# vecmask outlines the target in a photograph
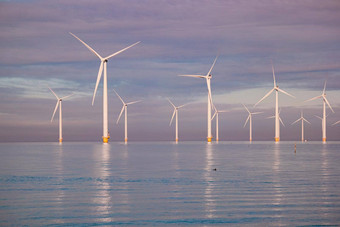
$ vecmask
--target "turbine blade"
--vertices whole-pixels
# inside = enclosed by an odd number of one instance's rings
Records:
[[[169,98],[167,98],[167,99],[174,108],[176,108],[176,106],[171,102]]]
[[[333,113],[335,113],[330,104],[325,96],[323,96],[323,98]]]
[[[262,101],[271,94],[274,90],[274,88],[272,89],[259,101],[254,105],[254,107]]]
[[[206,75],[207,78],[210,74],[217,60],[218,56],[219,55],[217,55],[210,69]]]
[[[228,110],[221,110],[217,112],[222,113],[223,111],[223,113],[227,112],[231,112]]]
[[[202,78],[207,78],[205,76],[201,75],[179,75],[177,76],[185,77],[189,77]]]
[[[321,120],[323,120],[322,117],[315,115],[313,115]]]
[[[115,90],[114,88],[113,90],[116,94],[123,104],[124,106],[125,104],[125,102],[123,100]]]
[[[92,52],[99,58],[102,60],[103,58],[95,51],[87,44],[75,35],[73,34],[74,33],[68,32],[82,43]]]
[[[218,113],[216,110],[212,118],[210,119],[213,120]]]
[[[68,98],[76,94],[70,94],[70,95],[62,97],[61,99],[63,100]]]
[[[169,126],[171,125],[174,117],[176,113],[176,109],[175,109],[172,116]]]
[[[304,121],[310,124],[311,124],[307,119],[303,118],[302,118]]]
[[[255,113],[250,113],[253,115],[260,114],[264,112],[253,112]]]
[[[242,104],[249,114],[250,114],[250,112],[248,108],[242,103]]]
[[[59,105],[60,101],[58,100],[55,107],[51,120],[52,123],[54,117]]]
[[[292,95],[279,88],[277,88],[278,90],[279,91],[293,98],[294,98],[296,97]]]
[[[93,94],[92,105],[93,106],[95,98],[95,97],[99,83],[102,75],[103,67],[103,61],[101,61],[100,67],[98,73],[97,79],[94,92]]]
[[[177,109],[181,108],[190,104],[191,103],[188,103],[184,104],[180,106],[177,107]]]
[[[324,85],[323,93],[321,94],[325,94],[326,86],[327,80],[326,78]]]
[[[106,59],[108,59],[119,54],[120,53],[136,45],[141,42],[139,41],[125,48],[110,55],[105,58]]]
[[[339,124],[340,122],[340,120],[332,124],[333,125]]]
[[[284,127],[285,127],[285,126],[281,118],[279,116],[279,120]]]
[[[55,96],[58,100],[60,99],[53,90],[49,87],[48,87],[50,90]]]
[[[129,105],[137,103],[143,101],[141,100],[137,100],[139,101],[135,101],[127,103],[125,104],[128,105]]]
[[[303,102],[307,102],[320,98],[324,96],[321,95],[319,96],[317,96],[308,100],[307,100]]]
[[[117,125],[119,121],[122,114],[124,110],[124,106],[125,108],[124,104],[119,115],[118,119],[117,119],[116,123]]]
[[[267,119],[275,118],[275,116],[269,116],[271,117],[267,117]]]
[[[276,87],[276,82],[274,69],[272,61],[271,60],[272,67],[273,77],[274,83],[274,87]]]
[[[249,114],[247,119],[246,119],[245,123],[243,127],[245,127],[248,122],[250,118],[250,114]]]
[[[291,124],[292,125],[296,123],[302,119],[300,118],[298,119]]]

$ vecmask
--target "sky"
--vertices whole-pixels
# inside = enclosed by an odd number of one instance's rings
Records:
[[[327,98],[335,112],[327,108],[327,140],[340,140],[340,124],[332,126],[340,117],[340,0],[277,1],[267,0],[240,1],[198,0],[115,0],[77,1],[21,0],[0,2],[0,142],[35,141],[58,141],[58,114],[51,123],[51,118],[57,100],[46,86],[51,87],[59,96],[74,95],[63,101],[63,141],[102,141],[102,81],[99,86],[94,105],[91,105],[97,75],[100,63],[99,59],[68,32],[72,32],[88,44],[102,56],[107,56],[138,41],[141,43],[110,59],[108,66],[109,130],[112,141],[124,141],[124,124],[123,119],[116,123],[122,104],[113,91],[114,88],[126,102],[143,100],[128,107],[128,141],[172,141],[175,136],[175,125],[168,126],[173,110],[166,98],[170,99],[177,105],[191,103],[179,110],[179,140],[205,140],[207,133],[207,88],[204,80],[177,76],[181,74],[207,74],[215,57],[220,55],[212,72],[212,97],[217,109],[230,111],[219,115],[219,140],[232,141],[246,141],[249,137],[249,126],[243,127],[248,115],[242,104],[246,105],[251,111],[264,112],[253,117],[253,139],[273,141],[274,137],[274,119],[267,119],[274,114],[275,94],[270,96],[255,107],[254,106],[273,86],[271,60],[275,69],[276,81],[280,88],[293,95],[295,99],[280,93],[279,97],[280,115],[285,125],[281,127],[281,141],[300,140],[301,124],[290,125],[300,117],[301,108],[305,117],[311,124],[305,124],[305,139],[321,141],[321,122],[315,115],[322,116],[322,100],[304,101],[321,94],[327,78]],[[213,134],[215,135],[215,121],[213,121]]]

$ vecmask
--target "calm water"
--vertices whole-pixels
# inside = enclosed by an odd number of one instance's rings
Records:
[[[247,225],[251,226],[310,225],[340,225],[340,143],[330,143],[309,142],[305,144],[297,143],[297,150],[294,154],[294,143],[284,142],[277,144],[273,142],[256,142],[252,144],[239,142],[227,142],[209,145],[203,142],[186,142],[175,144],[170,142],[158,143],[113,143],[106,145],[98,143],[65,143],[61,146],[57,143],[0,143],[0,226],[17,225],[77,225],[81,226],[92,225],[200,225]]]

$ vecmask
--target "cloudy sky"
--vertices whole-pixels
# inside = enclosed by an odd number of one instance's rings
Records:
[[[169,98],[177,105],[191,103],[179,111],[180,140],[206,140],[206,122],[207,88],[203,79],[179,77],[178,74],[203,74],[207,73],[216,55],[220,55],[212,72],[212,92],[216,108],[231,111],[220,115],[220,140],[248,140],[248,126],[242,128],[248,114],[241,104],[247,105],[253,111],[260,111],[264,113],[253,117],[253,140],[274,140],[274,119],[266,119],[274,113],[274,94],[254,108],[254,104],[264,96],[273,86],[271,59],[274,64],[277,82],[280,88],[294,95],[296,100],[280,93],[281,117],[286,126],[281,128],[281,140],[298,140],[300,136],[300,124],[291,125],[299,116],[302,107],[305,116],[312,124],[306,126],[305,137],[309,140],[321,140],[321,122],[315,115],[322,116],[322,99],[304,103],[305,100],[321,94],[325,80],[327,79],[327,97],[335,112],[327,108],[327,140],[340,140],[340,124],[332,126],[340,117],[340,2],[336,0],[281,1],[263,0],[244,1],[184,0],[141,0],[51,1],[41,0],[0,1],[0,141],[58,141],[58,116],[50,123],[56,100],[46,86],[50,86],[60,97],[75,93],[72,98],[63,101],[63,141],[100,141],[102,134],[102,82],[99,87],[94,106],[90,105],[100,63],[99,59],[69,33],[74,33],[104,57],[138,41],[142,42],[108,61],[109,115],[109,129],[112,141],[122,141],[124,137],[124,121],[115,124],[122,105],[112,89],[117,90],[125,101],[144,100],[137,104],[129,106],[129,141],[174,140],[174,125],[168,127],[173,110],[165,98]]]

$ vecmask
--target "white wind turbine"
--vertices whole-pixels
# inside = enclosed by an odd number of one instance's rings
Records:
[[[212,105],[211,86],[211,81],[210,81],[212,77],[211,74],[210,74],[215,64],[218,57],[217,55],[210,69],[206,75],[178,75],[181,76],[194,77],[198,78],[202,78],[206,79],[207,86],[208,90],[208,96],[207,115],[207,141],[210,142],[212,141],[211,124],[211,119],[212,121],[211,114]]]
[[[176,116],[176,126],[175,131],[176,129],[175,136],[175,141],[178,142],[178,109],[179,109],[189,104],[186,104],[179,106],[178,107],[173,104],[168,97],[168,100],[172,106],[173,106],[174,110],[171,120],[169,124],[169,126],[171,125],[174,117]]]
[[[245,127],[249,120],[249,140],[251,143],[252,139],[252,115],[254,115],[262,113],[263,112],[253,112],[253,113],[249,111],[249,110],[243,103],[242,105],[244,106],[248,113],[248,116],[245,122],[244,127]]]
[[[216,106],[214,104],[213,107],[215,111],[215,112],[211,120],[213,120],[216,116],[216,140],[218,143],[219,139],[219,113],[221,113],[230,112],[227,110],[217,110]]]
[[[322,141],[325,142],[326,142],[326,110],[326,102],[327,104],[333,113],[334,113],[334,111],[331,106],[326,97],[326,92],[325,94],[326,86],[327,79],[324,84],[324,88],[322,94],[319,96],[317,96],[306,101],[306,102],[311,101],[320,98],[324,99],[323,100],[323,118],[321,118],[322,122]]]
[[[310,124],[311,124],[310,122],[303,117],[303,112],[301,109],[301,117],[294,122],[293,121],[292,125],[298,122],[299,121],[301,121],[301,140],[302,142],[306,141],[304,139],[304,121]]]
[[[62,134],[62,100],[67,98],[73,95],[73,94],[60,98],[59,98],[53,90],[49,87],[48,87],[50,90],[54,95],[57,99],[57,102],[52,116],[51,121],[52,122],[56,112],[58,108],[59,105],[59,141],[61,144],[63,139]]]
[[[128,136],[127,123],[127,106],[133,104],[140,102],[141,100],[131,102],[127,103],[126,104],[123,100],[115,90],[113,89],[116,94],[123,104],[123,106],[120,113],[118,118],[116,122],[117,125],[124,110],[125,114],[125,142],[129,141],[128,140]]]
[[[124,51],[134,46],[139,43],[140,43],[140,41],[133,44],[106,57],[102,57],[87,44],[75,35],[73,33],[69,33],[73,36],[86,46],[86,47],[100,59],[101,63],[99,69],[96,83],[95,88],[93,95],[92,104],[93,105],[95,98],[95,97],[99,82],[100,82],[103,71],[104,69],[103,88],[103,143],[108,143],[109,136],[108,129],[108,105],[107,84],[107,63],[110,58],[115,56]]]
[[[281,89],[279,87],[276,83],[275,76],[274,68],[272,64],[272,68],[274,83],[274,87],[259,101],[253,106],[255,106],[258,104],[267,97],[274,91],[275,91],[276,95],[275,115],[275,140],[276,142],[280,141],[280,125],[279,120],[280,122],[279,113],[278,95],[279,92],[281,92],[291,97],[295,98],[295,97]]]

